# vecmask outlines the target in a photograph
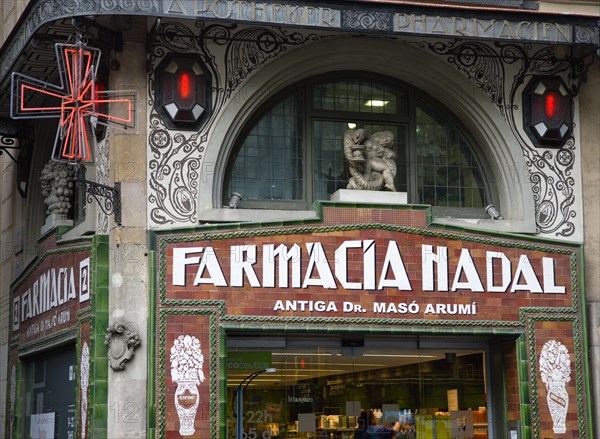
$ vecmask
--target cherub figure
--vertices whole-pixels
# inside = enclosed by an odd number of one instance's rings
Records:
[[[347,189],[370,190],[381,190],[396,191],[394,180],[397,170],[395,162],[394,137],[390,131],[384,131],[375,133],[367,138],[365,129],[350,129],[344,133],[344,154],[349,164],[350,178]]]

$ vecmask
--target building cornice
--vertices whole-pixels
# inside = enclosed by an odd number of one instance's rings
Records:
[[[274,2],[270,0],[241,2],[236,0],[135,0],[32,0],[0,51],[0,88],[7,89],[10,71],[20,71],[19,60],[30,47],[32,41],[44,27],[75,17],[127,15],[167,18],[238,22],[255,22],[272,25],[306,28],[317,30],[366,33],[399,36],[414,36],[536,43],[582,45],[600,47],[600,21],[595,17],[554,14],[542,14],[531,11],[481,7],[458,8],[455,4],[445,8],[436,3],[396,2],[374,2],[358,1],[316,2],[308,0],[301,2]],[[497,14],[502,9],[502,15]]]

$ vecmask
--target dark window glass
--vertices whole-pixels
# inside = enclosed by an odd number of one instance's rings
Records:
[[[34,437],[63,438],[74,437],[76,420],[75,400],[76,386],[76,360],[74,350],[64,350],[39,357],[25,363],[25,423],[24,427],[25,437]]]
[[[479,165],[465,137],[439,112],[427,107],[421,103],[416,106],[416,146],[418,203],[442,207],[457,207],[482,208],[486,207],[485,186]]]
[[[230,175],[228,194],[235,192],[242,194],[245,200],[300,200],[304,197],[302,184],[303,176],[303,141],[302,94],[295,94],[283,100],[262,116],[246,137],[235,157]]]
[[[331,194],[347,187],[350,175],[343,151],[344,132],[349,129],[363,128],[370,135],[383,131],[391,131],[395,137],[396,169],[395,186],[397,191],[409,193],[409,202],[444,208],[469,208],[485,217],[483,210],[488,199],[480,165],[467,138],[454,123],[439,110],[417,98],[410,99],[410,90],[365,79],[340,79],[318,82],[295,88],[295,92],[280,100],[254,122],[234,153],[228,167],[223,194],[224,205],[234,191],[242,195],[241,207],[264,208],[309,208],[315,200],[328,200]],[[308,96],[308,109],[304,105],[304,95]],[[416,102],[412,109],[408,102]]]

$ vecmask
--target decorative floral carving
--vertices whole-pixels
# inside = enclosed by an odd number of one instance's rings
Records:
[[[110,143],[109,133],[108,133],[103,141],[98,142],[96,152],[96,182],[105,185],[109,185],[110,159],[109,157]],[[97,216],[96,221],[96,232],[99,234],[107,234],[109,225],[109,216],[105,213],[103,209],[97,209],[96,212]]]
[[[541,379],[546,385],[548,405],[553,422],[553,430],[555,434],[564,434],[566,431],[566,416],[568,411],[569,397],[565,384],[571,381],[571,371],[570,356],[566,347],[560,341],[552,340],[544,344],[539,360]]]
[[[44,201],[47,206],[47,217],[46,222],[58,220],[67,220],[72,206],[71,201],[73,193],[74,183],[74,174],[72,169],[65,163],[50,161],[42,170],[40,179],[42,188],[42,194],[45,198]]]
[[[104,343],[108,348],[109,366],[115,371],[125,370],[125,363],[131,359],[135,355],[135,350],[141,343],[138,331],[135,325],[119,319],[107,328],[107,333]]]
[[[188,335],[181,335],[175,340],[171,350],[170,360],[171,364],[171,378],[173,382],[177,384],[174,400],[175,405],[180,421],[179,433],[183,436],[190,436],[194,434],[195,430],[194,423],[197,410],[200,401],[198,389],[198,385],[206,380],[202,369],[204,360],[200,346],[200,342],[196,337]]]
[[[348,9],[350,10],[342,10],[342,26],[347,29],[356,30],[368,30],[391,31],[393,26],[392,19],[392,15],[386,12],[374,12]]]
[[[81,432],[80,439],[85,439],[86,435],[88,399],[87,394],[88,393],[90,369],[90,353],[88,344],[84,341],[82,349],[80,365],[80,378],[81,400],[81,414],[80,418]]]

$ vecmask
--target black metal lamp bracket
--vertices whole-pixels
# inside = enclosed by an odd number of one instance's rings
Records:
[[[114,214],[115,223],[119,226],[121,226],[121,211],[121,182],[115,182],[114,187],[109,186],[85,179],[83,175],[82,167],[79,167],[76,174],[75,181],[79,184],[85,185],[85,190],[87,195],[86,199],[89,204],[93,197],[106,215]]]

